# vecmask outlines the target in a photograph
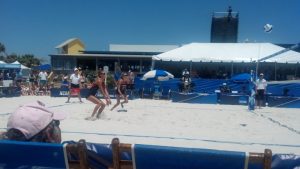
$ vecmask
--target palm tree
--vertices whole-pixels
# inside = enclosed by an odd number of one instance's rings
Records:
[[[20,63],[28,67],[32,67],[34,65],[40,65],[41,61],[39,58],[34,57],[34,55],[28,54],[24,54],[26,55],[19,56],[17,59]]]
[[[4,44],[3,45],[0,41],[0,54],[3,53],[4,53],[5,56],[7,56],[6,51]]]

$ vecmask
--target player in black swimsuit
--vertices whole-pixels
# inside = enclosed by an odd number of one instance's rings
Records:
[[[117,102],[111,109],[111,111],[115,108],[121,103],[122,109],[124,103],[128,103],[128,99],[126,91],[127,85],[129,82],[128,74],[127,73],[123,73],[121,76],[121,77],[117,82],[116,96]],[[120,102],[121,98],[125,99],[124,100],[123,102]]]
[[[89,120],[95,120],[100,118],[100,115],[103,110],[104,110],[105,106],[111,104],[111,101],[105,83],[104,84],[105,78],[105,73],[101,71],[101,72],[98,73],[98,77],[95,82],[94,82],[87,95],[87,100],[91,101],[92,102],[96,105],[91,116],[84,119]],[[101,100],[96,97],[97,91],[99,90],[99,88],[106,101],[106,104]]]

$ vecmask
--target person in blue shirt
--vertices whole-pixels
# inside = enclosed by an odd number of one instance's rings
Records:
[[[69,85],[68,76],[64,76],[63,79],[63,81],[61,83],[61,88],[63,89],[67,89],[68,91]]]

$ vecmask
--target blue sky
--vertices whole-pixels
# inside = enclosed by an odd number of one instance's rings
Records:
[[[55,46],[70,38],[76,37],[82,40],[86,47],[86,50],[108,50],[109,44],[142,44],[165,45],[176,45],[185,44],[193,42],[210,42],[210,34],[211,16],[214,11],[226,11],[228,6],[231,5],[234,11],[238,11],[240,18],[239,32],[238,41],[243,42],[246,38],[251,42],[292,43],[300,43],[300,22],[298,21],[300,17],[300,0],[71,0],[0,0],[0,42],[6,46],[6,50],[8,54],[14,53],[19,54],[33,54],[38,57],[43,57],[48,58],[48,55],[56,53]],[[267,23],[271,24],[275,27],[271,33],[264,33],[263,26]]]

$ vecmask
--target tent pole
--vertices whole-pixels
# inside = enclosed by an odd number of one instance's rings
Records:
[[[232,77],[234,73],[233,66],[233,60],[231,63],[231,77]]]
[[[278,63],[274,62],[275,71],[275,75],[274,79],[276,82],[277,78],[277,64]]]
[[[294,77],[296,80],[297,76],[298,64],[297,62],[295,65],[295,73]]]
[[[256,65],[256,75],[255,80],[256,80],[258,76],[259,64],[260,59],[261,47],[261,43],[259,43],[258,55]]]
[[[192,61],[190,61],[190,71],[189,71],[191,75],[192,69]]]
[[[150,70],[153,70],[155,66],[155,61],[156,60],[152,59],[151,67]]]
[[[143,62],[142,64],[142,59],[140,59],[140,63],[138,64],[140,64],[140,68],[139,73],[142,73],[142,66]]]

